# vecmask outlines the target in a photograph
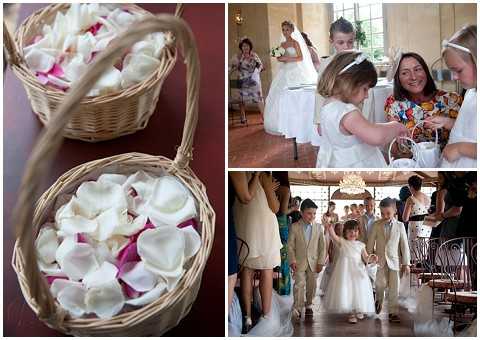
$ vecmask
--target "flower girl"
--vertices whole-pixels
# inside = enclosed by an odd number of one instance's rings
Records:
[[[366,55],[357,51],[345,51],[337,54],[327,67],[318,84],[318,93],[327,98],[320,111],[320,128],[326,141],[319,150],[316,167],[373,168],[386,167],[385,159],[379,147],[384,145],[401,135],[407,135],[408,131],[404,125],[398,122],[380,123],[371,123],[364,117],[359,108],[368,95],[368,90],[376,85],[377,75],[375,68],[371,62],[367,60]]]
[[[377,262],[377,256],[372,254],[369,258],[365,248],[365,244],[357,240],[359,232],[359,226],[357,220],[349,220],[344,223],[343,232],[343,237],[337,236],[332,225],[328,226],[328,231],[333,242],[335,242],[337,249],[335,265],[328,284],[325,302],[325,306],[328,311],[336,313],[349,313],[348,321],[351,323],[357,323],[357,319],[364,319],[364,313],[372,313],[375,311],[373,291],[369,277],[366,270],[365,264],[371,258],[373,262]]]
[[[471,25],[462,28],[458,31],[448,40],[443,41],[442,46],[443,48],[442,55],[448,67],[453,72],[454,80],[459,80],[463,88],[467,89],[460,111],[456,120],[447,117],[433,116],[428,118],[426,126],[437,129],[443,127],[451,131],[447,146],[443,149],[441,167],[477,168],[476,156],[477,142],[477,112],[476,99],[477,95],[476,70],[477,32],[476,25]]]

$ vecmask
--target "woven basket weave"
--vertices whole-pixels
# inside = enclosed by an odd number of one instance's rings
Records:
[[[50,327],[68,334],[87,336],[131,336],[160,335],[177,325],[190,310],[199,290],[203,271],[212,247],[214,234],[215,214],[209,202],[204,186],[188,166],[192,153],[192,143],[198,116],[198,99],[200,70],[197,50],[192,32],[184,21],[171,15],[159,15],[143,21],[126,33],[99,56],[75,88],[70,91],[38,141],[27,164],[14,214],[14,222],[17,239],[12,260],[24,297],[37,316]],[[162,296],[157,300],[139,309],[122,313],[110,319],[86,318],[71,318],[52,297],[45,278],[38,268],[34,241],[40,227],[51,213],[57,198],[60,194],[73,193],[82,182],[96,178],[103,173],[131,173],[142,170],[152,173],[167,172],[177,178],[191,191],[197,202],[202,245],[199,251],[188,263],[186,272],[175,289]],[[181,144],[173,161],[164,157],[137,153],[127,153],[86,163],[76,167],[65,173],[45,192],[41,195],[34,208],[33,203],[35,198],[39,197],[40,178],[38,174],[46,172],[59,148],[63,139],[60,133],[72,116],[83,97],[112,61],[127,48],[146,34],[162,30],[173,31],[179,50],[183,52],[187,66],[187,86],[186,117]]]
[[[174,66],[176,59],[176,48],[171,44],[162,50],[158,70],[145,80],[126,89],[100,96],[83,98],[73,113],[71,118],[64,128],[63,135],[68,138],[92,142],[107,140],[130,134],[145,128],[156,106],[163,82]],[[65,100],[67,93],[42,84],[37,79],[35,75],[26,64],[23,55],[23,48],[31,42],[45,24],[52,23],[58,11],[64,12],[69,9],[70,4],[53,4],[33,13],[20,25],[13,40],[4,24],[4,44],[8,59],[14,73],[22,83],[26,91],[33,110],[44,125],[48,125],[60,104]],[[152,17],[154,15],[133,4],[127,4],[129,11]],[[180,16],[182,9],[182,5],[177,5],[176,15]]]

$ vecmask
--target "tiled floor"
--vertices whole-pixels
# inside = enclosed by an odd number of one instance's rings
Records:
[[[240,124],[237,120],[234,125],[229,118],[228,143],[228,148],[229,152],[228,159],[228,166],[232,168],[293,168],[297,167],[306,168],[314,168],[316,163],[317,148],[308,143],[306,144],[298,144],[298,160],[294,160],[293,139],[287,139],[282,136],[275,136],[267,134],[264,130],[259,112],[248,113],[248,126]]]

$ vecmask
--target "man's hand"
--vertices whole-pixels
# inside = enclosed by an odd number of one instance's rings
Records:
[[[290,266],[293,272],[296,272],[297,268],[297,266],[295,262],[293,263],[291,263]]]
[[[317,264],[316,267],[316,272],[319,273],[322,271],[323,267],[323,265],[321,264]]]

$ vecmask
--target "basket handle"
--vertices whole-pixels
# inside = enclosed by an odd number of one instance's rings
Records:
[[[401,140],[401,139],[410,141],[412,144],[412,146],[413,156],[415,160],[418,160],[417,150],[416,143],[413,139],[409,137],[400,136],[395,139],[392,140],[389,146],[388,151],[388,159],[390,164],[392,163],[393,159],[393,158],[391,155],[391,151],[392,147],[396,140]]]
[[[9,31],[6,25],[5,21],[3,21],[3,32],[4,48],[4,52],[6,56],[8,61],[11,65],[18,66],[22,63],[22,58],[17,49],[16,46],[13,36],[12,37],[13,31],[11,34]]]
[[[414,132],[419,126],[423,125],[425,121],[423,120],[419,120],[414,126],[412,130],[411,137],[413,140],[414,136]],[[438,130],[436,129],[434,129],[435,133],[435,144],[437,147],[438,143]]]
[[[173,165],[179,168],[187,167],[191,156],[193,139],[198,116],[198,101],[200,70],[198,52],[192,31],[183,19],[167,14],[162,14],[155,17],[145,19],[114,40],[108,48],[98,55],[95,61],[73,89],[72,88],[55,113],[53,119],[42,133],[29,158],[19,192],[19,197],[14,212],[14,223],[17,241],[25,261],[24,275],[32,297],[38,307],[38,317],[51,325],[61,329],[64,315],[57,314],[54,300],[44,277],[39,271],[34,243],[34,235],[39,226],[39,220],[33,221],[34,203],[40,195],[42,173],[47,173],[49,168],[63,141],[62,131],[69,120],[74,110],[106,69],[116,58],[121,56],[124,50],[149,33],[160,31],[171,31],[176,39],[177,46],[184,56],[186,65],[187,90],[186,107],[186,116],[181,145],[178,150]]]

